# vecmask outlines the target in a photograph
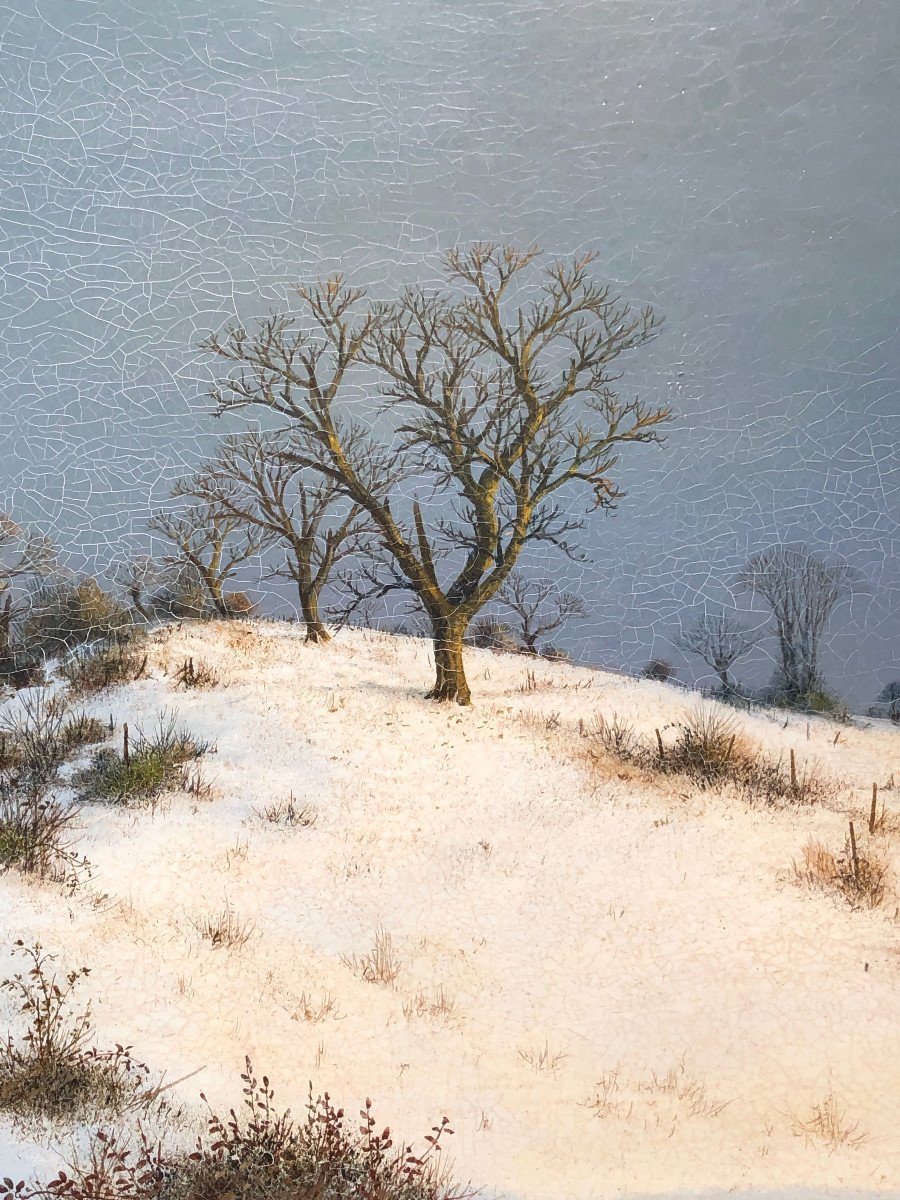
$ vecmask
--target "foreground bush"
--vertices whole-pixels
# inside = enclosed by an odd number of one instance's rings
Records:
[[[29,1024],[23,1036],[16,1040],[11,1033],[0,1046],[0,1109],[20,1121],[36,1118],[71,1121],[86,1120],[148,1108],[159,1098],[160,1090],[147,1086],[149,1068],[135,1061],[127,1047],[117,1046],[114,1051],[104,1052],[88,1046],[92,1027],[89,1005],[76,1014],[72,1012],[73,992],[90,971],[86,968],[70,971],[62,980],[48,970],[53,957],[44,953],[40,944],[27,948],[21,940],[15,943],[14,953],[21,953],[30,963],[29,969],[1,982],[0,987],[11,995]]]
[[[433,1128],[424,1151],[417,1156],[410,1146],[395,1146],[389,1128],[379,1133],[367,1099],[357,1131],[351,1131],[343,1109],[335,1109],[328,1094],[313,1102],[311,1088],[305,1121],[300,1125],[274,1108],[272,1089],[266,1076],[257,1081],[249,1058],[242,1077],[244,1097],[241,1115],[232,1108],[226,1120],[210,1112],[205,1136],[199,1137],[193,1154],[171,1152],[142,1135],[137,1149],[129,1150],[117,1136],[100,1131],[93,1137],[89,1161],[45,1184],[14,1184],[8,1179],[0,1183],[0,1196],[25,1200],[225,1200],[389,1200],[462,1200],[475,1194],[452,1186],[442,1159],[443,1139],[452,1134],[446,1116]]]

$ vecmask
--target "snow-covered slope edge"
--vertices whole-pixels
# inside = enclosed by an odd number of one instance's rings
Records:
[[[176,793],[154,810],[84,809],[81,849],[94,865],[94,878],[72,897],[9,873],[0,880],[0,910],[9,939],[39,940],[70,966],[89,965],[98,1043],[133,1043],[140,1058],[172,1078],[205,1068],[178,1091],[188,1101],[202,1089],[219,1109],[234,1102],[245,1053],[272,1078],[279,1101],[301,1111],[310,1079],[349,1107],[370,1094],[379,1117],[412,1139],[444,1112],[452,1116],[456,1175],[524,1200],[710,1187],[900,1187],[900,1142],[893,1113],[900,1094],[900,967],[894,904],[864,913],[795,884],[790,866],[811,834],[840,846],[850,810],[861,811],[875,780],[889,809],[898,793],[883,788],[898,769],[898,735],[886,727],[844,730],[820,720],[741,717],[745,736],[776,751],[793,749],[848,785],[828,808],[750,811],[726,795],[585,766],[577,723],[617,711],[648,732],[676,720],[695,699],[663,685],[485,651],[468,653],[475,705],[471,710],[434,706],[421,699],[430,677],[427,642],[349,630],[327,647],[307,647],[292,628],[264,624],[184,626],[160,635],[146,678],[101,697],[91,710],[141,728],[166,709],[218,748],[202,765],[215,794],[207,801]],[[833,1149],[800,1126],[831,1095],[866,1140]],[[370,951],[379,928],[391,936],[400,970],[392,987],[365,981],[351,964]],[[194,926],[227,904],[254,932],[242,948],[213,948]],[[175,690],[173,672],[189,656],[216,669],[221,683],[211,690]],[[316,813],[312,826],[279,827],[255,811],[290,796]],[[900,867],[899,840],[882,839],[881,850]],[[538,690],[520,691],[532,670]]]

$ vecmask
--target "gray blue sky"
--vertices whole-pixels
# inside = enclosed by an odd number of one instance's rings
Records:
[[[569,645],[586,658],[636,667],[667,646],[681,616],[701,604],[727,602],[729,581],[748,554],[778,540],[803,541],[860,567],[868,587],[834,618],[827,670],[843,693],[861,705],[900,670],[898,242],[900,6],[893,0],[753,0],[559,0],[329,1],[207,0],[13,0],[0,6],[0,461],[5,499],[15,513],[41,523],[97,569],[137,545],[149,508],[224,429],[202,415],[209,365],[191,349],[199,334],[238,314],[246,318],[283,304],[295,282],[341,264],[379,292],[432,272],[441,248],[481,237],[539,243],[552,253],[597,249],[597,272],[636,302],[652,302],[667,319],[663,336],[630,366],[622,388],[673,401],[680,416],[665,448],[622,459],[625,501],[618,516],[595,520],[584,539],[591,561],[573,570],[591,615],[569,633]]]

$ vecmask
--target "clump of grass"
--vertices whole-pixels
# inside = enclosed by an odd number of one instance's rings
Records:
[[[391,935],[380,927],[376,930],[374,946],[370,952],[362,956],[341,956],[342,963],[362,979],[367,982],[377,983],[386,986],[393,986],[399,976],[402,964],[397,958]]]
[[[216,671],[207,664],[201,661],[195,662],[193,658],[189,656],[175,674],[176,684],[186,689],[200,689],[213,688],[219,684],[220,678]]]
[[[254,923],[240,920],[227,902],[220,912],[207,915],[192,923],[197,932],[214,947],[225,947],[230,949],[245,946],[256,929]]]
[[[634,759],[641,747],[641,740],[634,728],[634,724],[615,712],[608,719],[602,714],[595,714],[589,733],[598,740],[605,751],[626,761]]]
[[[140,638],[136,636],[128,642],[113,640],[104,642],[97,646],[77,649],[59,665],[59,675],[67,681],[73,694],[77,696],[97,694],[118,685],[135,681],[145,674],[149,656],[142,651]]]
[[[102,1052],[88,1045],[92,1026],[89,1004],[79,1012],[72,1012],[73,995],[79,983],[90,973],[88,967],[70,971],[60,980],[48,967],[54,960],[39,943],[29,948],[20,940],[15,943],[14,952],[22,954],[30,965],[26,972],[18,972],[0,983],[0,988],[11,994],[28,1023],[25,1032],[18,1040],[10,1033],[0,1045],[0,1108],[20,1120],[39,1118],[94,1121],[98,1115],[117,1115],[151,1106],[158,1098],[161,1090],[148,1085],[149,1069],[131,1056],[130,1047],[117,1046],[113,1052]]]
[[[813,1105],[808,1116],[804,1119],[792,1117],[792,1131],[794,1135],[809,1140],[823,1141],[832,1152],[842,1148],[857,1148],[869,1139],[868,1133],[858,1133],[859,1123],[849,1124],[832,1091],[823,1101]]]
[[[527,670],[523,681],[518,686],[517,690],[524,694],[532,694],[553,689],[555,685],[552,678],[546,678],[540,679],[532,669]]]
[[[543,1047],[519,1049],[518,1053],[519,1057],[536,1071],[541,1072],[548,1071],[555,1072],[568,1055],[564,1053],[550,1050],[549,1044],[546,1039]]]
[[[404,1002],[402,1007],[404,1016],[408,1022],[418,1019],[428,1019],[438,1021],[450,1021],[455,1013],[456,1004],[454,1000],[448,996],[443,986],[440,986],[430,999],[421,989],[412,997]]]
[[[596,1086],[595,1095],[584,1104],[600,1119],[630,1119],[636,1107],[650,1107],[658,1125],[664,1116],[673,1122],[680,1116],[699,1118],[717,1118],[728,1104],[711,1098],[702,1079],[688,1072],[684,1055],[662,1075],[654,1071],[638,1079],[623,1078],[620,1066],[603,1073]],[[667,1112],[659,1107],[662,1100],[668,1100]]]
[[[330,1017],[334,1019],[339,1019],[339,1009],[337,1001],[331,993],[326,991],[319,999],[315,999],[304,990],[301,994],[294,1009],[290,1012],[291,1020],[302,1020],[312,1024],[317,1024]]]
[[[798,769],[793,755],[789,762],[749,746],[741,735],[734,715],[717,707],[699,704],[676,726],[676,739],[667,745],[659,728],[651,740],[636,733],[633,723],[615,713],[608,717],[598,714],[586,731],[588,737],[599,743],[605,753],[652,774],[679,775],[702,789],[731,785],[748,804],[812,804],[823,801],[834,794],[836,785],[823,774],[815,762],[803,762]]]
[[[55,798],[46,796],[42,790],[6,780],[0,783],[0,870],[17,869],[40,879],[75,887],[88,865],[86,860],[77,855],[73,848],[74,811],[64,806]]]
[[[13,707],[4,714],[0,729],[15,745],[19,773],[34,784],[48,784],[55,778],[66,758],[70,748],[66,743],[65,732],[70,707],[64,697],[53,694],[47,687],[19,694]]]
[[[71,715],[65,722],[61,731],[61,736],[64,747],[69,754],[89,745],[94,745],[106,741],[110,734],[109,726],[102,719],[88,715],[82,711]]]
[[[9,1179],[0,1183],[0,1197],[21,1200],[220,1200],[380,1200],[469,1200],[475,1193],[453,1186],[443,1159],[444,1141],[453,1133],[446,1115],[433,1127],[422,1153],[414,1153],[410,1144],[395,1143],[388,1127],[379,1132],[367,1098],[357,1130],[351,1131],[343,1109],[335,1108],[328,1093],[314,1101],[311,1086],[305,1121],[300,1125],[275,1107],[273,1090],[266,1075],[258,1080],[248,1057],[242,1074],[243,1104],[240,1113],[232,1107],[226,1119],[209,1110],[205,1134],[198,1138],[194,1152],[169,1151],[142,1133],[137,1149],[131,1149],[115,1134],[102,1131],[94,1136],[86,1165],[76,1165],[47,1184],[16,1185]]]
[[[840,895],[854,908],[877,908],[883,901],[887,893],[889,876],[887,864],[874,853],[861,853],[855,843],[855,837],[847,837],[843,853],[835,854],[821,840],[811,839],[802,847],[802,862],[794,862],[794,873],[798,881],[809,886],[834,892]]]
[[[95,753],[88,767],[72,777],[80,800],[87,802],[96,801],[120,804],[154,802],[164,791],[177,789],[183,780],[182,768],[188,763],[199,758],[210,750],[208,744],[199,742],[186,730],[178,726],[175,718],[162,713],[152,734],[148,736],[139,735],[132,747],[123,739],[123,752],[105,747]]]
[[[260,807],[253,807],[253,811],[260,819],[272,824],[294,827],[310,828],[315,825],[318,818],[318,813],[308,805],[299,805],[292,793],[288,798],[272,802]]]

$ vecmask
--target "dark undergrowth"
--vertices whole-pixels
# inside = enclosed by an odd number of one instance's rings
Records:
[[[328,1093],[314,1101],[311,1085],[305,1119],[296,1124],[288,1112],[277,1111],[268,1077],[256,1078],[249,1057],[243,1075],[243,1104],[223,1119],[210,1110],[205,1132],[198,1137],[193,1152],[170,1150],[141,1131],[135,1143],[128,1144],[118,1135],[100,1129],[94,1134],[87,1156],[47,1183],[15,1184],[7,1178],[0,1186],[0,1198],[31,1200],[377,1200],[462,1200],[477,1193],[453,1185],[444,1154],[445,1141],[452,1132],[446,1117],[433,1127],[420,1154],[407,1145],[395,1144],[389,1128],[379,1132],[368,1099],[357,1123],[335,1108]]]
[[[652,738],[638,734],[631,722],[613,712],[609,718],[598,715],[591,726],[582,732],[597,745],[591,752],[595,760],[601,752],[633,765],[653,775],[671,775],[685,778],[701,789],[731,787],[749,804],[813,804],[831,798],[837,786],[821,773],[814,763],[797,764],[793,758],[768,753],[743,739],[733,714],[721,708],[700,704],[680,723],[655,731]],[[670,731],[673,727],[676,732],[673,741]]]

